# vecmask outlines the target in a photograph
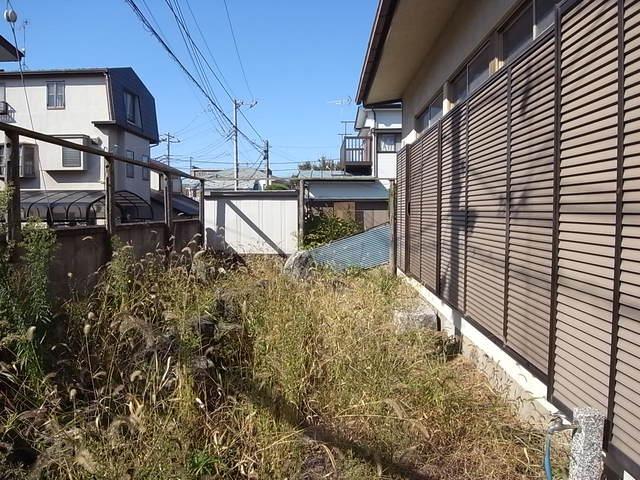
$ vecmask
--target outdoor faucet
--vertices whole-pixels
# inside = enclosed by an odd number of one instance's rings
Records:
[[[559,432],[567,430],[577,430],[580,426],[574,422],[569,422],[567,418],[564,414],[560,412],[556,412],[552,417],[547,430],[547,435],[552,435]]]
[[[567,430],[577,430],[580,426],[574,422],[569,422],[566,416],[560,412],[556,412],[550,421],[545,438],[544,461],[544,468],[547,480],[553,480],[551,462],[551,438],[553,434]]]

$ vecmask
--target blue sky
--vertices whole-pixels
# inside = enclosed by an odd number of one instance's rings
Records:
[[[272,168],[276,175],[295,172],[297,162],[316,159],[322,155],[332,158],[338,157],[341,120],[354,120],[355,105],[338,105],[335,101],[354,97],[377,0],[324,0],[320,1],[250,0],[227,0],[249,86],[258,103],[245,113],[262,137],[270,140]],[[183,142],[172,146],[172,152],[179,156],[172,164],[187,170],[190,155],[197,166],[223,168],[232,166],[232,144],[223,140],[212,115],[206,112],[206,101],[138,20],[124,0],[67,0],[56,2],[45,0],[11,0],[19,16],[17,28],[19,46],[23,47],[23,20],[29,21],[26,27],[26,64],[28,69],[119,66],[132,66],[155,96],[160,131],[175,133]],[[188,10],[190,6],[219,67],[236,97],[250,101],[252,96],[245,84],[235,51],[222,0],[179,0],[194,38],[204,53],[206,47]],[[134,0],[151,21],[150,9],[169,44],[188,67],[193,68],[173,17],[164,0]],[[240,163],[255,164],[260,154],[246,142],[241,142]],[[211,76],[221,107],[231,116],[231,100]],[[162,144],[152,150],[153,157],[165,154],[166,145]],[[255,134],[241,118],[240,128],[257,140]],[[9,25],[3,22],[0,33],[11,40]]]

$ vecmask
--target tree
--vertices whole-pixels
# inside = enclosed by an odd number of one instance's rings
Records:
[[[322,155],[319,159],[313,162],[311,161],[306,161],[299,164],[298,167],[299,170],[313,170],[318,171],[323,170],[327,171],[332,170],[337,170],[339,166],[339,162],[335,159],[329,159]]]

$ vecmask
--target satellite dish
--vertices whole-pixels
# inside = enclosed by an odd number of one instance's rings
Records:
[[[14,9],[6,9],[4,13],[4,17],[7,22],[11,23],[15,23],[17,20],[18,16]]]

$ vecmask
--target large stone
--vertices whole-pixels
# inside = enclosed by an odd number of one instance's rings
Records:
[[[310,252],[304,250],[300,250],[290,256],[285,263],[283,268],[283,272],[295,278],[301,279],[305,279],[309,277],[311,273],[311,270],[314,265]]]
[[[421,329],[427,329],[436,330],[438,322],[437,314],[432,307],[424,303],[405,309],[398,309],[393,311],[393,323],[399,333]]]

